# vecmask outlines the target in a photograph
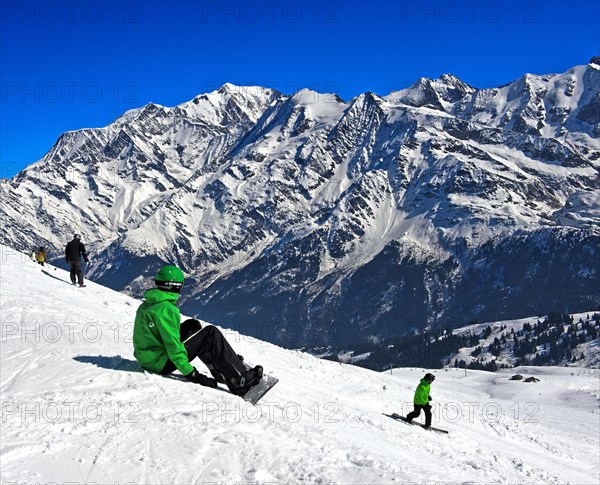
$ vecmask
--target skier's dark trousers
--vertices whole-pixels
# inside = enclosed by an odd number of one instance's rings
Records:
[[[89,262],[84,244],[81,242],[79,234],[75,234],[73,240],[68,243],[65,249],[65,257],[66,261],[70,266],[70,277],[72,284],[76,284],[76,278],[80,286],[83,286],[84,282],[84,275],[82,269],[82,264],[81,260],[82,256],[85,262]]]
[[[432,419],[431,405],[429,403],[424,405],[420,405],[414,404],[414,410],[406,416],[409,421],[415,418],[419,417],[422,409],[425,414],[425,426],[430,428]]]
[[[420,382],[416,389],[413,401],[414,406],[414,410],[406,416],[409,422],[420,415],[421,410],[423,410],[425,414],[425,427],[429,428],[431,425],[432,417],[430,401],[431,401],[430,390],[431,385],[435,379],[434,374],[427,373],[420,381]]]
[[[184,342],[184,346],[187,352],[187,357],[190,362],[197,357],[207,366],[213,376],[216,380],[226,384],[238,382],[240,378],[246,372],[246,368],[239,356],[235,352],[217,327],[213,326],[207,326],[195,333]],[[160,373],[163,374],[169,374],[176,370],[175,364],[169,359]],[[182,341],[185,336],[185,325],[198,321],[191,319],[183,322],[181,327]],[[232,391],[237,391],[232,385]]]

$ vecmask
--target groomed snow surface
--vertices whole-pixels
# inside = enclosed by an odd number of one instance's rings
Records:
[[[1,483],[162,483],[166,484],[227,483],[327,483],[346,484],[423,483],[598,484],[600,469],[599,370],[577,368],[524,368],[497,374],[454,369],[436,370],[437,379],[432,386],[435,425],[451,431],[445,436],[389,419],[381,413],[408,412],[416,384],[426,370],[405,368],[382,374],[348,365],[321,360],[300,352],[287,350],[223,329],[231,343],[251,364],[263,364],[265,372],[277,376],[281,382],[255,408],[227,392],[142,372],[133,359],[131,339],[133,317],[140,302],[90,282],[82,289],[70,285],[66,270],[40,266],[8,248],[1,247],[1,343]],[[537,383],[507,380],[516,371],[542,379]],[[193,364],[206,371],[198,360]]]

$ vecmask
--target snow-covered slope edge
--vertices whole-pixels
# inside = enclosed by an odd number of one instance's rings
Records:
[[[37,266],[21,254],[1,246],[0,275],[2,320],[1,371],[2,419],[1,430],[2,482],[193,483],[261,483],[272,482],[337,483],[445,482],[548,483],[597,483],[598,464],[598,371],[551,368],[527,369],[543,379],[535,385],[507,381],[507,375],[457,370],[438,371],[432,391],[438,424],[450,430],[450,436],[437,435],[387,419],[381,412],[405,411],[423,369],[396,369],[389,375],[329,362],[226,331],[228,339],[249,362],[261,364],[281,381],[256,409],[228,393],[140,372],[133,360],[130,338],[133,318],[138,301],[90,282],[85,290],[70,286],[65,270]]]

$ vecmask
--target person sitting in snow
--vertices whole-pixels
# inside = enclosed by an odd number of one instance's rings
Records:
[[[180,311],[176,303],[184,283],[184,273],[175,266],[169,265],[160,269],[155,278],[156,287],[145,291],[144,295],[145,301],[141,304],[136,313],[133,335],[134,356],[143,368],[147,371],[164,375],[178,370],[191,382],[210,387],[217,387],[217,381],[226,384],[231,392],[237,395],[243,395],[261,380],[263,372],[261,365],[248,370],[243,362],[243,358],[234,351],[218,328],[214,326],[207,326],[203,328],[198,320],[189,319],[180,324]],[[201,374],[190,362],[197,357],[208,367],[213,379]]]
[[[45,251],[43,247],[40,247],[36,254],[35,258],[38,263],[39,264],[43,266],[45,265],[46,255]]]
[[[425,414],[425,428],[430,428],[432,419],[431,406],[429,403],[432,399],[430,395],[430,387],[435,378],[434,374],[428,373],[420,380],[420,382],[416,389],[413,401],[415,410],[407,415],[407,421],[410,422],[420,415],[421,410],[423,410]]]

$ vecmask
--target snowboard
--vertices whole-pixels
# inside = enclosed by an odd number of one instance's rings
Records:
[[[276,385],[279,379],[269,375],[263,375],[262,379],[254,386],[249,389],[242,397],[246,401],[252,404],[252,405],[256,405],[260,399]]]
[[[401,421],[405,423],[410,425],[414,425],[422,427],[424,429],[444,434],[450,433],[446,430],[438,428],[432,426],[428,428],[426,428],[423,424],[412,421],[409,422],[406,418],[396,413],[390,414],[386,414],[384,413],[385,416],[389,417],[398,421]]]
[[[249,389],[245,394],[240,396],[247,402],[251,403],[252,405],[256,405],[259,400],[277,384],[278,379],[269,375],[263,375],[260,381]],[[165,374],[165,376],[182,380],[186,380],[184,376],[177,374]],[[220,375],[221,379],[217,379],[217,382],[225,383],[225,379]],[[244,365],[248,371],[252,368],[244,361]],[[214,373],[212,377],[216,377]],[[218,388],[224,391],[224,389]]]

